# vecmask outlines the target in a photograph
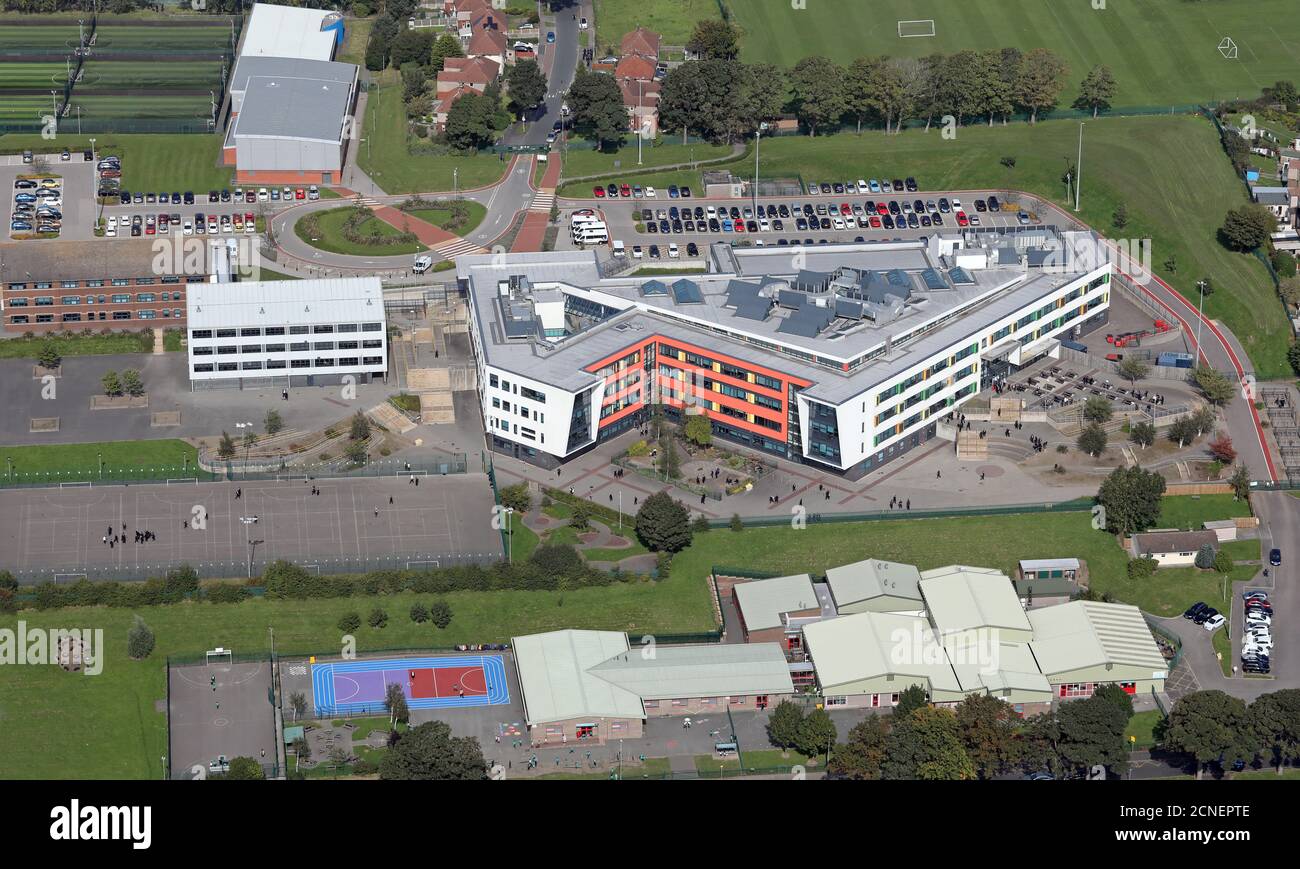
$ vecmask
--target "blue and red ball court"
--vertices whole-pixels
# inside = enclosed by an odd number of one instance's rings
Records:
[[[319,718],[338,714],[387,713],[385,695],[390,684],[400,684],[410,709],[435,709],[509,704],[510,700],[504,662],[500,656],[482,655],[339,661],[313,664],[311,673],[314,707]]]

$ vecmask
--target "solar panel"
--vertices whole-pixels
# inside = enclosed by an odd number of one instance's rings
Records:
[[[778,303],[783,307],[797,309],[801,307],[805,298],[804,294],[791,290],[781,290],[778,294]]]
[[[921,276],[927,288],[931,290],[944,290],[949,288],[940,272],[933,268],[926,268],[921,272]]]
[[[766,320],[771,306],[770,300],[759,296],[756,296],[738,306],[736,316],[741,318],[758,321]]]
[[[909,278],[906,272],[900,269],[893,269],[888,272],[886,277],[889,283],[898,287],[902,287],[910,289],[911,283]]]
[[[703,303],[704,300],[700,288],[695,282],[684,279],[680,279],[671,285],[674,301],[678,304],[688,304]]]
[[[863,306],[861,302],[853,300],[841,298],[836,298],[835,311],[836,316],[852,319],[861,319],[863,314]]]

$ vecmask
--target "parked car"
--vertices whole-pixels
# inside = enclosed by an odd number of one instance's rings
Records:
[[[1205,630],[1211,632],[1223,626],[1226,622],[1226,618],[1221,614],[1217,614],[1204,621],[1203,626]]]
[[[1183,618],[1190,620],[1195,618],[1199,613],[1209,608],[1207,604],[1203,602],[1197,602],[1190,606],[1183,614]]]
[[[1274,548],[1270,550],[1269,561],[1270,565],[1275,566],[1281,566],[1281,550],[1278,548]]]

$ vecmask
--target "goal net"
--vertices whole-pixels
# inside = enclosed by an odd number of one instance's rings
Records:
[[[208,666],[219,665],[227,667],[233,666],[233,651],[218,646],[218,648],[205,652],[206,663]]]
[[[899,20],[897,24],[899,37],[903,38],[916,37],[932,37],[936,35],[935,23],[933,19],[923,19],[919,20]]]

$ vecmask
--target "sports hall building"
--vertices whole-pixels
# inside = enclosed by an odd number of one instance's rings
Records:
[[[709,418],[715,435],[763,452],[857,478],[934,437],[937,423],[1006,374],[1039,359],[1058,356],[1061,342],[1104,324],[1110,300],[1110,263],[1095,263],[1093,236],[1045,228],[938,235],[925,239],[787,248],[740,248],[716,243],[705,252],[709,273],[653,278],[611,276],[592,252],[577,251],[459,257],[457,279],[470,304],[484,420],[493,450],[552,468],[643,422],[657,403],[670,418],[699,412]]]

